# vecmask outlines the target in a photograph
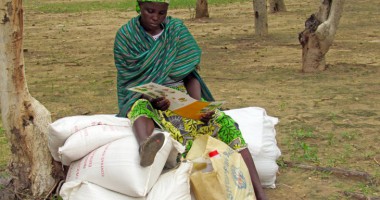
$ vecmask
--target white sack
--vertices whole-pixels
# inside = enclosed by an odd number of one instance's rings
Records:
[[[181,162],[180,166],[176,169],[174,169],[161,175],[155,184],[150,192],[148,193],[147,200],[191,200],[190,187],[190,181],[189,177],[192,169],[193,164],[188,161],[186,162]]]
[[[60,161],[64,165],[70,165],[71,162],[78,160],[82,158],[92,151],[104,145],[119,139],[130,136],[134,136],[132,129],[132,127],[128,126],[97,125],[85,128],[71,135],[66,141],[64,145],[58,149]],[[160,129],[154,129],[153,133],[157,133],[162,132]],[[173,148],[173,154],[178,152],[176,148]]]
[[[143,200],[147,199],[145,197],[141,197],[137,198],[136,197],[132,197],[115,192],[91,183],[90,182],[77,180],[78,181],[73,181],[64,183],[60,191],[60,195],[63,199],[64,200]]]
[[[265,109],[257,107],[248,107],[244,108],[229,110],[225,111],[225,113],[232,117],[238,124],[249,150],[252,155],[262,186],[271,188],[275,188],[276,174],[278,170],[278,166],[276,161],[281,154],[281,152],[277,145],[276,136],[275,126],[278,122],[278,119],[274,117],[268,116]]]
[[[59,147],[58,151],[60,159],[63,165],[70,165],[71,162],[78,160],[82,158],[92,151],[99,147],[109,143],[127,136],[133,136],[132,127],[123,126],[101,125],[96,126],[91,126],[78,131],[71,135],[66,141],[62,147]]]
[[[254,156],[259,155],[262,149],[263,141],[262,142],[263,136],[263,130],[264,112],[266,111],[261,108],[251,107],[246,108],[242,108],[223,111],[228,115],[235,120],[238,124],[244,138],[252,155]]]
[[[275,184],[277,172],[278,172],[278,168],[279,168],[276,162],[272,160],[263,158],[256,158],[254,161],[256,169],[258,173],[260,181],[262,186],[266,188],[276,188]]]
[[[49,130],[48,145],[49,149],[53,157],[56,161],[60,161],[58,152],[58,148],[64,145],[65,141],[73,134],[85,128],[92,126],[104,125],[121,126],[131,126],[129,119],[125,118],[116,117],[115,115],[93,115],[91,116],[74,116],[62,118],[57,120],[48,126],[48,132]]]
[[[127,195],[135,197],[141,197],[146,196],[157,180],[162,171],[165,164],[172,149],[172,141],[168,133],[164,132],[166,138],[163,146],[157,154],[154,163],[148,167],[142,167],[139,165],[140,159],[137,142],[134,136],[128,136],[105,145],[93,151],[82,159],[71,164],[66,179],[67,182],[75,180],[81,180],[88,181],[108,189]]]
[[[278,123],[278,119],[273,117],[267,116],[265,112],[263,124],[263,138],[262,151],[258,156],[258,157],[263,158],[269,158],[273,160],[277,160],[281,154],[281,152],[277,145],[275,125]]]

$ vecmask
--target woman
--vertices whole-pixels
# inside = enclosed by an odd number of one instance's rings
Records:
[[[194,139],[198,134],[207,134],[219,139],[240,152],[249,170],[256,195],[260,200],[265,198],[253,161],[245,142],[235,122],[228,116],[219,110],[203,114],[200,120],[187,119],[177,115],[169,110],[170,102],[163,97],[153,99],[149,97],[128,90],[128,88],[152,82],[164,85],[188,93],[193,99],[213,101],[213,98],[205,84],[197,72],[197,68],[200,61],[201,51],[195,40],[181,20],[173,18],[167,16],[169,0],[137,0],[137,10],[140,14],[121,27],[117,33],[114,46],[114,58],[118,73],[117,79],[119,116],[129,118],[133,125],[133,130],[140,147],[140,165],[144,167],[151,165],[157,152],[164,143],[164,134],[156,134],[152,136],[153,129],[157,126],[171,133],[172,137],[185,145],[188,151]]]

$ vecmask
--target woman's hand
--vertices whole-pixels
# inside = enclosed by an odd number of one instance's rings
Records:
[[[152,99],[150,101],[153,107],[158,110],[165,111],[169,108],[170,104],[170,101],[164,97],[160,97]]]
[[[215,111],[211,111],[203,114],[202,115],[200,119],[200,121],[201,121],[206,124],[212,119],[214,114],[215,114]]]

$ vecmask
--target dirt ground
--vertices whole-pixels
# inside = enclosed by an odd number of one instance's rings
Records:
[[[287,12],[268,15],[269,21],[269,36],[261,38],[255,36],[251,2],[210,7],[210,19],[195,20],[190,18],[195,14],[190,9],[170,10],[169,15],[183,19],[203,50],[201,73],[217,100],[227,101],[225,108],[236,108],[254,106],[265,108],[270,116],[279,117],[280,123],[276,126],[277,134],[277,141],[282,153],[279,163],[281,167],[277,177],[277,189],[265,189],[270,199],[342,199],[349,198],[343,192],[359,193],[369,196],[380,196],[378,183],[380,176],[380,78],[380,24],[379,1],[371,0],[346,0],[344,11],[334,42],[326,58],[329,67],[327,71],[313,74],[300,74],[301,62],[301,50],[298,40],[298,33],[303,30],[305,21],[310,15],[318,10],[319,1],[286,0]],[[61,14],[43,13],[25,8],[25,37],[24,46],[27,79],[30,93],[51,111],[53,120],[66,116],[117,112],[115,81],[116,72],[113,62],[113,39],[118,28],[137,13],[133,11],[103,11]],[[375,182],[349,176],[338,176],[334,173],[300,169],[295,167],[287,166],[283,162],[301,163],[305,165],[338,168],[367,172],[374,178]]]

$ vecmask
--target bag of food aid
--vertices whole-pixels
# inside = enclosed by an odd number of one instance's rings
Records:
[[[74,133],[65,141],[64,145],[58,148],[58,152],[61,164],[69,166],[71,162],[81,159],[92,151],[104,145],[124,137],[129,137],[134,135],[132,129],[132,127],[128,126],[99,125],[87,127],[78,131]],[[160,132],[158,129],[154,132]]]
[[[244,161],[240,154],[224,143],[212,137],[205,135],[196,138],[193,143],[192,147],[185,158],[194,163],[194,169],[190,177],[192,189],[197,200],[216,200],[223,199],[232,200],[237,199],[241,200],[256,199],[252,184],[250,178],[250,174]],[[200,160],[206,160],[206,164],[201,162],[197,163]],[[208,166],[207,162],[208,158],[210,162]]]
[[[66,117],[57,120],[49,125],[48,130],[49,135],[48,138],[48,147],[55,161],[61,161],[60,156],[58,149],[63,146],[66,141],[71,135],[88,127],[94,127],[103,125],[107,125],[115,127],[119,126],[124,127],[130,127],[131,125],[130,120],[126,118],[116,117],[116,115],[98,115],[82,116],[82,115]],[[82,134],[87,134],[84,130]],[[99,128],[100,130],[103,128]]]
[[[192,162],[182,161],[178,167],[162,174],[154,185],[150,192],[148,193],[147,200],[191,200],[190,187],[190,176],[193,164]]]
[[[104,200],[108,199],[113,200],[158,200],[162,199],[169,200],[191,200],[190,187],[190,175],[192,168],[192,162],[183,161],[174,169],[168,170],[162,173],[146,197],[133,197],[122,194],[105,188],[87,181],[76,180],[64,183],[59,193],[63,200]]]
[[[67,182],[77,180],[88,181],[108,189],[133,197],[142,197],[146,196],[158,179],[164,167],[173,146],[169,133],[164,132],[165,136],[165,141],[162,147],[158,152],[152,165],[147,167],[141,167],[140,164],[139,146],[134,136],[128,136],[105,145],[93,151],[80,160],[73,162],[70,166],[66,179]]]
[[[147,198],[143,197],[132,197],[116,192],[107,189],[87,181],[75,180],[77,181],[72,181],[64,183],[59,193],[63,200],[144,200]]]
[[[249,151],[252,155],[260,180],[262,186],[268,188],[275,188],[276,175],[278,171],[278,166],[276,161],[281,154],[281,152],[277,145],[275,125],[278,123],[278,119],[274,117],[268,116],[265,109],[257,107],[249,107],[245,108],[242,108],[230,110],[225,111],[225,113],[233,118],[237,122],[242,133],[244,139],[248,146]]]

